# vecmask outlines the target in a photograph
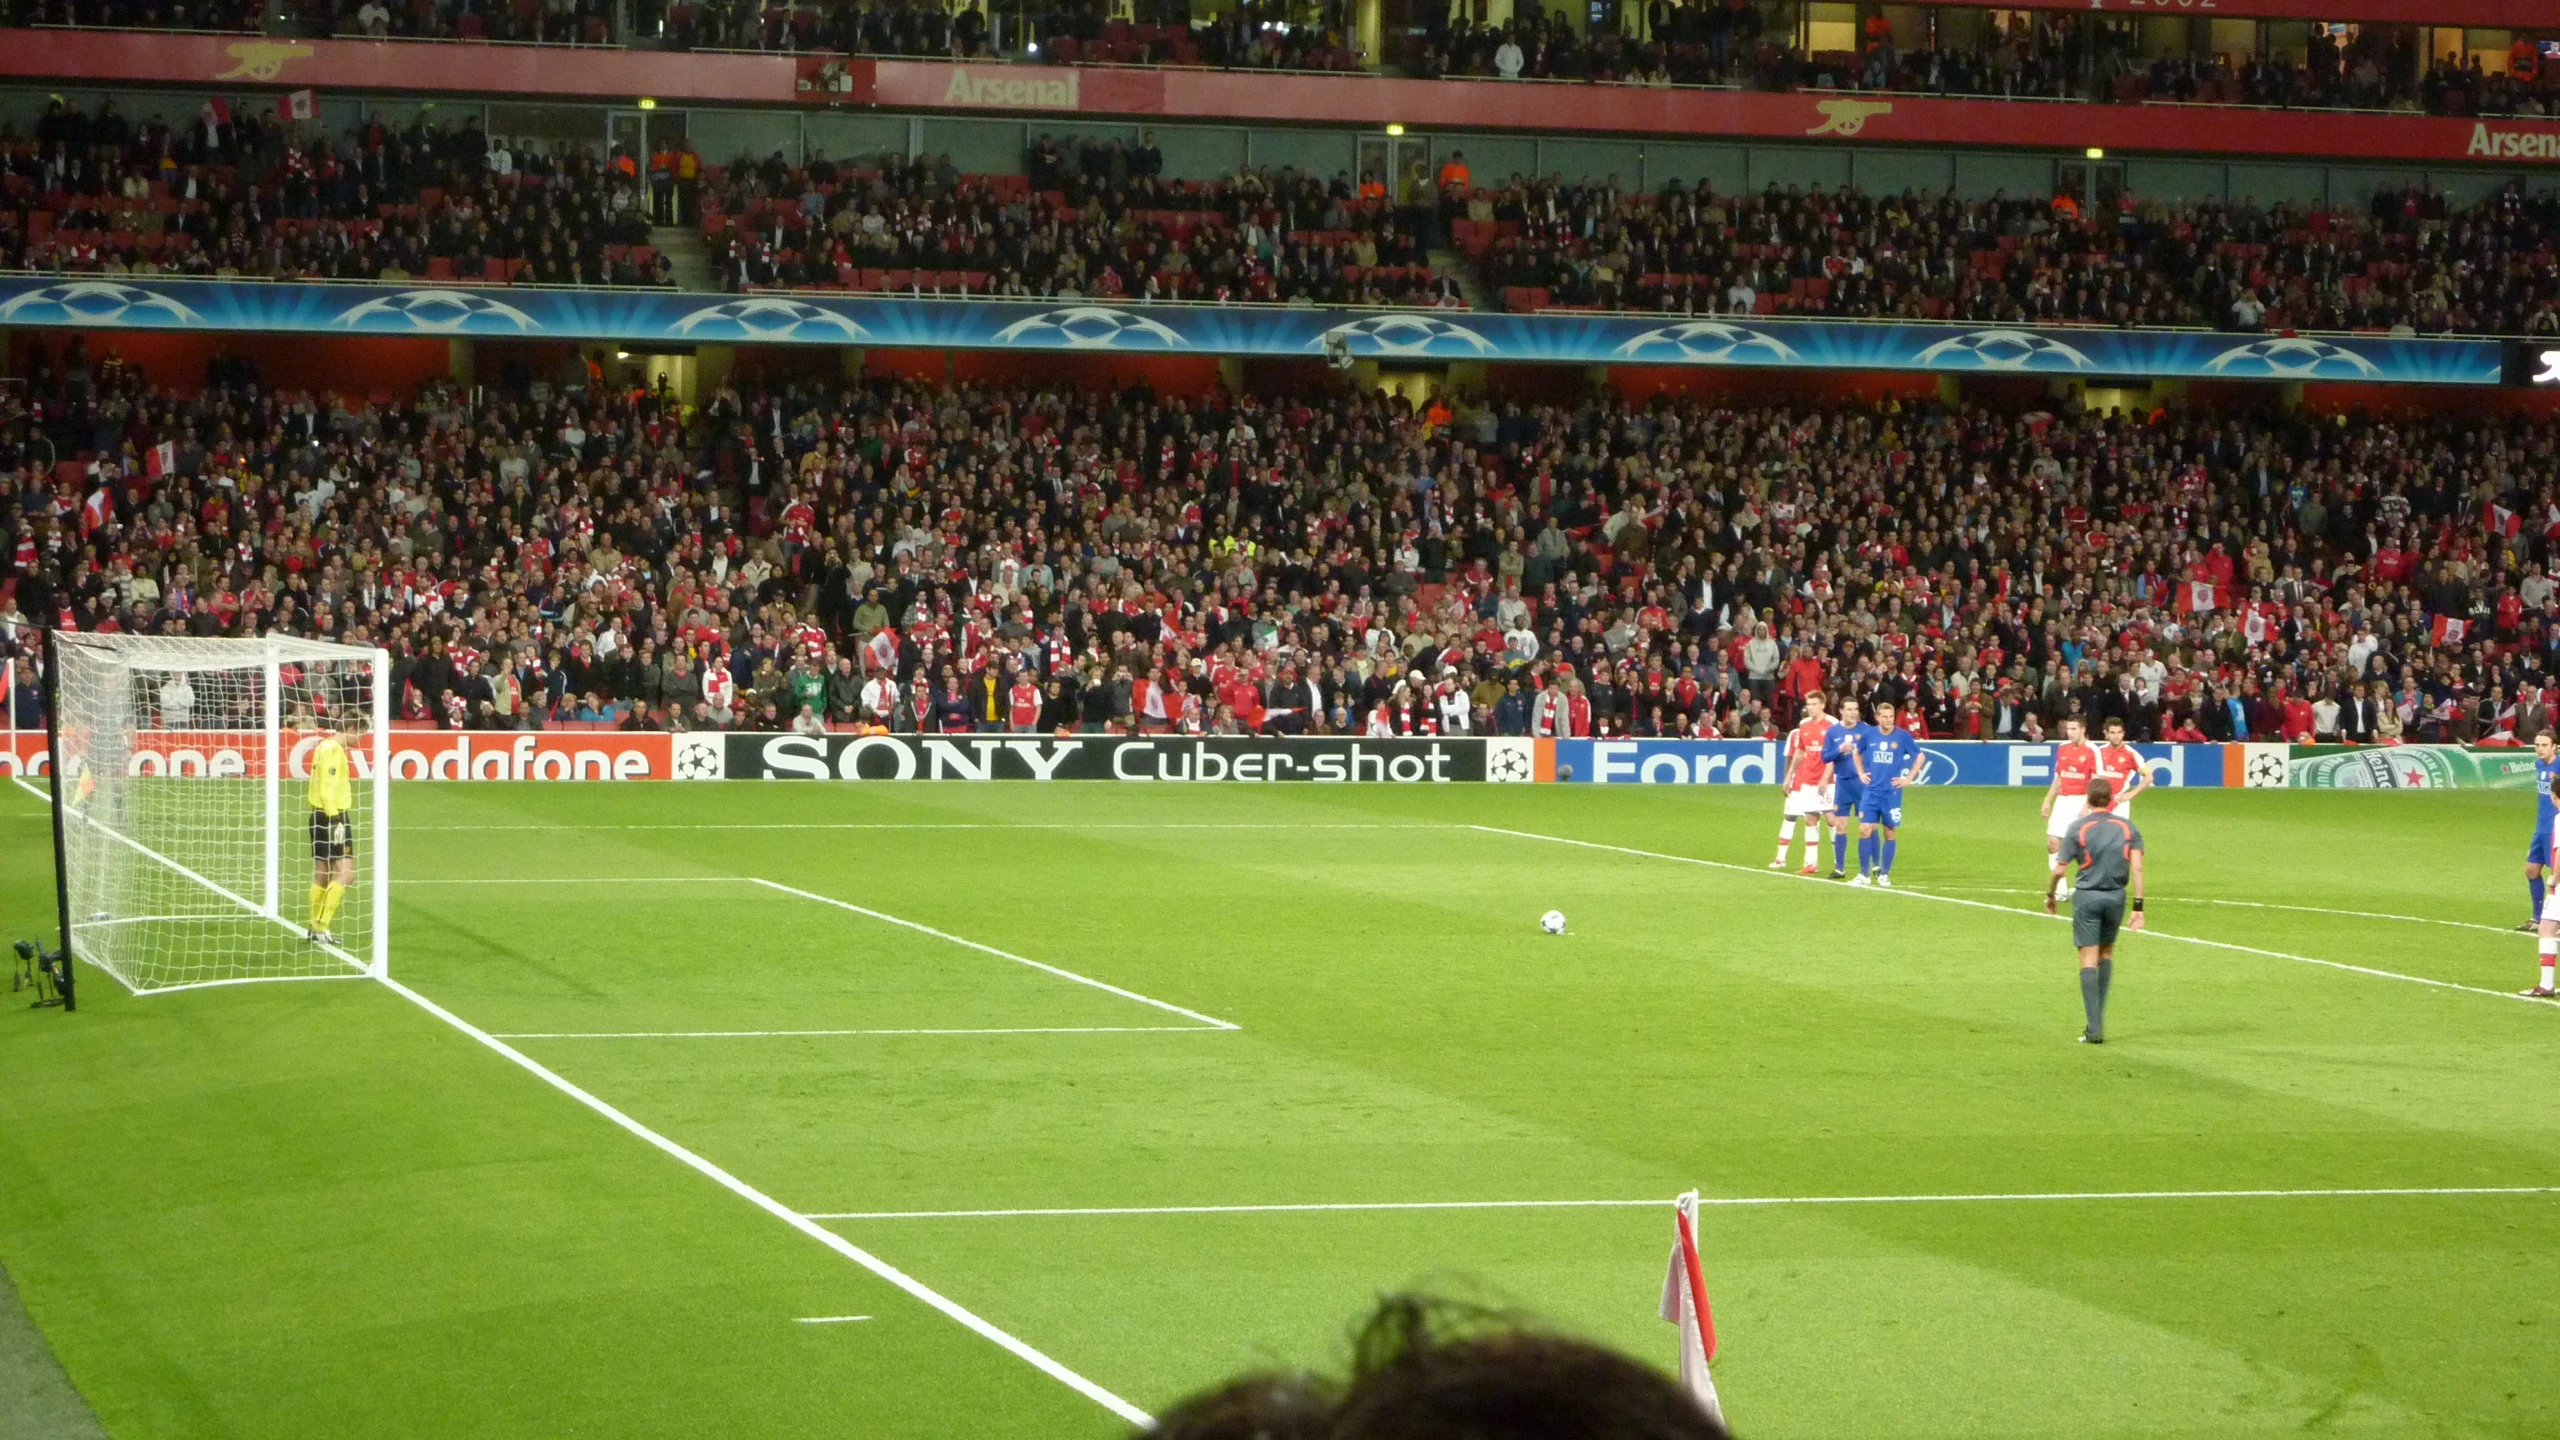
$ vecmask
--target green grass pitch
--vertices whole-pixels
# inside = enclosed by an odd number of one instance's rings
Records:
[[[2105,1049],[2085,1048],[2064,927],[2027,912],[2043,856],[2031,792],[1934,790],[1913,803],[1893,894],[1769,876],[1777,796],[1769,789],[410,784],[396,796],[393,976],[474,1025],[507,1042],[638,1122],[1107,1391],[1146,1410],[1242,1368],[1338,1363],[1346,1325],[1383,1290],[1416,1286],[1515,1308],[1667,1365],[1674,1333],[1653,1316],[1669,1241],[1668,1205],[1183,1211],[1171,1208],[1742,1198],[2138,1196],[1713,1207],[1702,1222],[1726,1406],[1745,1437],[2503,1436],[2560,1435],[2560,1194],[2560,1107],[2560,1009],[2509,998],[2534,977],[2519,874],[2526,796],[2174,791],[2143,800],[2158,935],[2127,940]],[[78,1014],[0,1010],[0,1255],[71,1375],[117,1437],[1112,1436],[1128,1428],[1103,1405],[706,1177],[388,988],[365,981],[231,987],[135,999],[93,975]],[[51,934],[44,810],[14,786],[0,796],[0,900],[9,936]],[[2507,1190],[2511,1193],[2166,1197],[2156,1191]],[[1118,1214],[918,1216],[917,1212],[1127,1209]]]

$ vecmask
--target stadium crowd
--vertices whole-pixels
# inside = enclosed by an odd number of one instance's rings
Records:
[[[368,638],[395,651],[408,719],[470,726],[1100,728],[1299,732],[1771,735],[1813,686],[1895,699],[1928,735],[2036,739],[2068,715],[2124,715],[2137,738],[2483,739],[2537,724],[2560,669],[2560,601],[2550,569],[2560,498],[2537,462],[2560,437],[2548,422],[2244,414],[2015,414],[1903,404],[1816,410],[1620,401],[1403,404],[1366,393],[1197,397],[855,383],[720,386],[694,414],[644,388],[492,386],[477,409],[441,385],[397,406],[272,393],[234,362],[183,398],[74,343],[28,375],[25,404],[0,425],[14,487],[0,633],[23,649],[34,625]],[[42,441],[102,463],[30,464]]]
[[[1816,51],[1781,43],[1791,21],[1750,0],[1654,0],[1624,6],[1617,24],[1576,27],[1565,14],[1530,1],[1499,24],[1432,9],[1391,58],[1407,76],[1909,93],[1955,96],[2386,110],[2433,114],[2536,117],[2560,113],[2560,65],[2547,65],[2533,37],[2520,38],[2510,69],[2491,71],[2474,55],[2449,54],[2422,62],[2413,26],[2367,25],[2344,37],[2313,26],[2301,50],[2144,52],[2134,33],[2064,12],[1995,11],[1983,39],[1901,43],[1885,18],[1869,16],[1853,49]],[[1327,72],[1371,69],[1352,43],[1351,13],[1341,0],[1243,0],[1201,20],[1180,0],[1138,0],[1122,8],[1095,0],[1058,0],[991,13],[982,0],[831,0],[774,6],[762,0],[635,0],[625,34],[606,0],[409,0],[300,0],[284,8],[295,35],[564,44],[654,43],[689,48],[961,59],[1024,58],[1055,64],[1137,64]],[[251,0],[13,0],[0,9],[0,24],[255,32],[272,28],[276,7]]]
[[[1755,313],[2215,327],[2238,330],[2393,330],[2408,333],[2560,334],[2560,193],[2528,194],[2519,182],[2466,209],[2415,185],[2380,189],[2364,210],[2129,197],[2113,209],[2086,209],[2070,195],[1963,200],[1954,196],[1789,188],[1729,196],[1675,182],[1650,195],[1605,182],[1514,177],[1497,187],[1445,188],[1441,212],[1511,309],[1583,307],[1706,314]]]
[[[635,161],[569,142],[518,148],[484,133],[477,117],[432,123],[424,111],[402,128],[375,119],[334,138],[269,114],[212,105],[174,124],[156,112],[134,121],[109,97],[93,115],[55,99],[30,136],[0,135],[0,267],[69,273],[286,278],[462,278],[571,284],[670,285],[671,269],[652,249]]]
[[[281,18],[295,34],[325,37],[511,41],[554,44],[603,44],[612,39],[613,6],[602,0],[512,0],[496,5],[476,0],[360,0],[292,0],[281,5],[265,0],[13,0],[5,12],[6,24],[145,30],[260,32]],[[643,2],[648,13],[659,7]]]
[[[778,153],[759,163],[746,156],[720,173],[705,207],[705,229],[724,239],[723,277],[732,288],[811,287],[1028,296],[1462,306],[1456,281],[1433,270],[1421,239],[1384,200],[1360,197],[1344,176],[1331,184],[1301,172],[1249,170],[1219,182],[1166,181],[1152,132],[1135,145],[1088,140],[1072,149],[1040,135],[1020,176],[963,176],[946,157],[878,161],[868,168],[840,167],[821,153],[795,168]]]
[[[1865,21],[1857,49],[1813,52],[1779,43],[1764,32],[1764,16],[1751,4],[1652,2],[1625,10],[1626,26],[1576,29],[1562,12],[1527,5],[1499,24],[1447,18],[1408,40],[1406,70],[1425,77],[1558,80],[1653,85],[1719,85],[1761,90],[1883,91],[1962,97],[2055,99],[2381,110],[2434,114],[2536,116],[2553,113],[2554,91],[2529,40],[2506,71],[2491,72],[2474,56],[2449,55],[2421,65],[2417,33],[2409,27],[2367,26],[2345,39],[2315,27],[2302,51],[2141,53],[2127,32],[2066,12],[2007,11],[1976,44],[1945,39],[1905,45],[1880,15]]]

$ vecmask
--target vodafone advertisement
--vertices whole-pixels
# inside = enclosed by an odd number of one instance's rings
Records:
[[[394,731],[390,738],[392,777],[398,779],[473,781],[663,780],[673,778],[672,737],[664,733],[574,732],[505,733]],[[263,777],[266,769],[263,737],[255,733],[169,731],[140,733],[126,768],[134,775],[221,778]],[[42,732],[16,732],[0,748],[0,777],[46,774],[50,766]],[[308,753],[320,738],[316,733],[287,735],[283,769],[287,778],[306,778]],[[369,743],[350,746],[358,778],[369,778],[373,759]]]

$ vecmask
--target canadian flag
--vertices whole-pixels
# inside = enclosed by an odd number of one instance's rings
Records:
[[[2464,640],[2468,627],[2468,620],[2438,614],[2433,620],[2430,632],[2432,642],[2439,646],[2460,645]]]
[[[148,449],[143,455],[146,477],[156,480],[175,472],[175,451],[174,442],[164,441]]]
[[[1718,1346],[1696,1241],[1697,1191],[1688,1191],[1675,1201],[1675,1236],[1661,1299],[1660,1318],[1680,1326],[1679,1378],[1684,1388],[1720,1427],[1726,1423],[1708,1366]]]
[[[314,90],[306,88],[286,93],[279,103],[279,111],[283,118],[290,120],[310,120],[316,118],[316,96]]]
[[[2188,613],[2197,613],[2216,609],[2216,586],[2210,582],[2196,581],[2187,581],[2182,586],[2179,598],[2180,609]]]

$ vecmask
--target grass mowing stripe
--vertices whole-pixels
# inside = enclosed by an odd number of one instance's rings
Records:
[[[964,938],[916,922],[759,877],[753,882],[777,891],[896,925],[1156,1008],[1192,1019],[1220,1030],[1238,1030],[1240,1026],[1083,975]]]
[[[885,1261],[786,1207],[719,1166],[647,1126],[520,1051],[397,980],[385,976],[380,983],[442,1021],[505,1058],[617,1126],[990,1341],[1132,1424],[1151,1426],[1151,1415]]]
[[[1450,827],[1428,823],[1340,822],[736,822],[692,824],[650,823],[462,825],[403,825],[403,830],[428,831],[734,831],[930,831],[1091,831],[1114,830],[1161,831],[1221,830],[1430,830]]]
[[[1697,1202],[1702,1206],[1744,1208],[1756,1207],[2191,1200],[2560,1195],[2560,1186],[2434,1187],[1982,1193],[1850,1196],[1706,1197]],[[1531,1200],[1306,1203],[811,1213],[807,1218],[819,1221],[844,1221],[1231,1214],[1644,1208],[1671,1205],[1671,1200],[1591,1199],[1587,1200]]]
[[[2192,905],[2255,909],[2441,926],[2509,935],[2530,933],[2505,927],[2469,922],[2387,913],[2213,898],[2176,896],[2151,898],[2168,905]],[[1937,888],[1975,894],[2042,896],[2042,891],[2005,887],[1958,885]]]
[[[400,886],[550,885],[559,886],[620,884],[753,883],[745,877],[696,875],[660,877],[595,876],[490,877],[423,879],[402,879],[394,882]]]
[[[872,1036],[973,1036],[1038,1034],[1239,1033],[1239,1026],[1192,1025],[1152,1026],[1026,1027],[697,1031],[581,1032],[492,1032],[501,1040],[564,1040],[735,1039]]]
[[[2127,932],[2162,940],[2255,955],[2414,984],[2536,1004],[2543,1002],[2511,992],[2234,943],[2166,933],[2146,928]],[[1822,879],[1735,863],[1484,825],[1464,827],[1486,833],[1718,869],[1776,879],[1827,884]],[[1949,904],[1999,913],[2067,923],[2068,916],[2048,915],[2036,910],[1905,888],[1875,889],[1862,892]]]
[[[398,980],[377,974],[382,985],[581,1103],[602,1117],[990,1341],[1132,1424],[1151,1426],[1151,1415],[874,1255],[794,1212],[710,1161],[648,1127]],[[146,856],[255,914],[264,913],[226,889],[108,827],[96,827]],[[272,915],[266,917],[290,930],[291,926]]]

